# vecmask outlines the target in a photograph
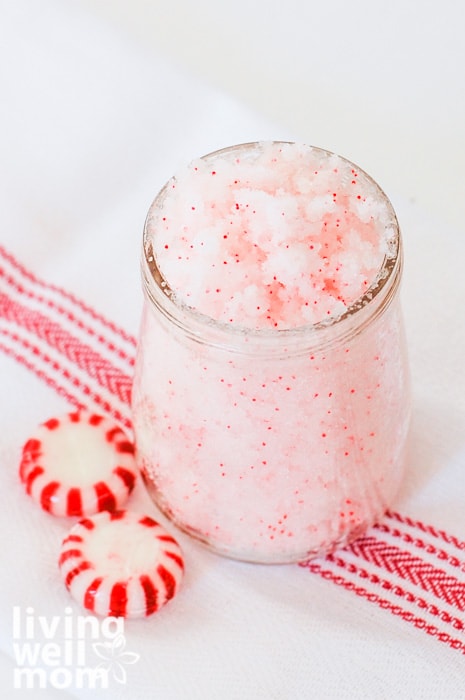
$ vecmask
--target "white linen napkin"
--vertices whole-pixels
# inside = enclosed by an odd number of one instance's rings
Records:
[[[80,402],[108,411],[123,423],[130,417],[127,395],[142,298],[138,272],[142,224],[153,196],[178,167],[194,157],[229,144],[264,138],[292,139],[229,98],[170,67],[160,56],[145,53],[73,5],[44,0],[40,5],[20,0],[2,6],[0,62],[2,72],[0,190],[0,372],[2,432],[0,440],[0,525],[3,536],[0,608],[0,677],[9,697],[39,697],[189,700],[212,698],[465,698],[465,534],[463,465],[465,460],[464,277],[461,268],[465,250],[462,235],[428,219],[400,194],[391,193],[404,233],[407,260],[403,295],[414,388],[414,415],[407,478],[393,512],[354,547],[305,566],[255,566],[219,558],[177,532],[186,556],[186,576],[181,592],[171,604],[148,620],[126,622],[124,629],[125,649],[115,647],[108,690],[88,688],[77,664],[63,657],[66,649],[77,655],[81,636],[66,626],[85,614],[70,598],[60,579],[56,565],[60,543],[71,523],[48,517],[25,494],[16,474],[22,446],[38,423]],[[60,625],[56,637],[63,671],[42,659],[30,664],[45,671],[48,687],[30,690],[14,682],[25,644],[43,642],[39,618]],[[92,645],[112,641],[101,628],[97,639],[81,638],[85,670],[101,662]],[[131,508],[157,513],[140,483],[130,501]]]

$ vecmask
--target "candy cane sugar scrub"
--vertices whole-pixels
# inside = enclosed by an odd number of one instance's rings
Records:
[[[150,208],[144,232],[143,274],[146,293],[133,391],[133,408],[138,460],[153,500],[174,523],[221,554],[255,562],[291,562],[322,554],[355,538],[382,515],[395,496],[403,474],[403,456],[409,420],[409,382],[398,290],[401,273],[401,243],[396,217],[386,196],[369,176],[347,160],[320,149],[291,143],[267,142],[234,146],[195,161],[168,182]]]

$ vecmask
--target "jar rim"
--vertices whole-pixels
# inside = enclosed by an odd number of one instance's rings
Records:
[[[307,147],[326,156],[336,156],[346,164],[355,168],[375,189],[389,212],[391,228],[394,234],[389,242],[389,253],[385,254],[382,263],[368,288],[340,314],[330,316],[318,322],[283,328],[258,328],[237,323],[232,324],[214,318],[190,306],[177,296],[158,265],[149,230],[151,215],[154,209],[160,208],[170,186],[176,179],[176,174],[169,179],[157,194],[150,207],[144,224],[141,268],[144,291],[149,300],[172,322],[194,339],[207,344],[216,345],[243,352],[244,339],[249,349],[255,344],[279,348],[288,345],[289,349],[302,345],[306,347],[322,346],[340,340],[346,340],[348,335],[358,332],[367,324],[384,311],[394,297],[399,286],[403,267],[403,251],[400,227],[392,204],[384,191],[373,178],[355,163],[326,149],[313,146]],[[225,154],[254,150],[266,143],[290,145],[298,144],[288,141],[256,141],[238,144],[219,149],[202,156],[199,160],[207,161]]]

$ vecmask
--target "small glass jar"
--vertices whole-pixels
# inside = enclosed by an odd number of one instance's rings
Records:
[[[299,561],[322,555],[348,543],[377,521],[392,503],[404,474],[404,455],[410,415],[409,377],[399,292],[402,269],[402,245],[395,213],[382,190],[359,168],[341,158],[362,181],[370,186],[389,215],[390,238],[379,269],[364,292],[343,312],[317,322],[286,328],[263,328],[215,319],[184,302],[174,291],[158,261],[157,244],[169,189],[184,183],[177,178],[170,180],[151,206],[144,230],[142,267],[145,295],[133,390],[133,417],[138,461],[148,490],[157,506],[180,528],[221,555],[252,562],[283,563]],[[205,156],[201,161],[213,169],[225,161],[253,155],[262,144],[243,144]],[[320,149],[312,149],[324,159],[334,155]]]

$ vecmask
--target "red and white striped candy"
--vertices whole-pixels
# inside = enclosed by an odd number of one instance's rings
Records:
[[[148,516],[125,510],[100,513],[76,523],[63,541],[59,562],[59,567],[65,583],[73,598],[89,611],[98,615],[132,618],[146,617],[156,612],[178,592],[184,570],[183,555],[177,542],[161,525]]]
[[[79,410],[60,417],[50,419],[40,425],[35,433],[24,445],[19,473],[27,493],[47,511],[56,516],[86,516],[105,510],[111,511],[122,507],[134,487],[137,473],[134,455],[134,445],[120,428],[107,418],[84,410]]]

